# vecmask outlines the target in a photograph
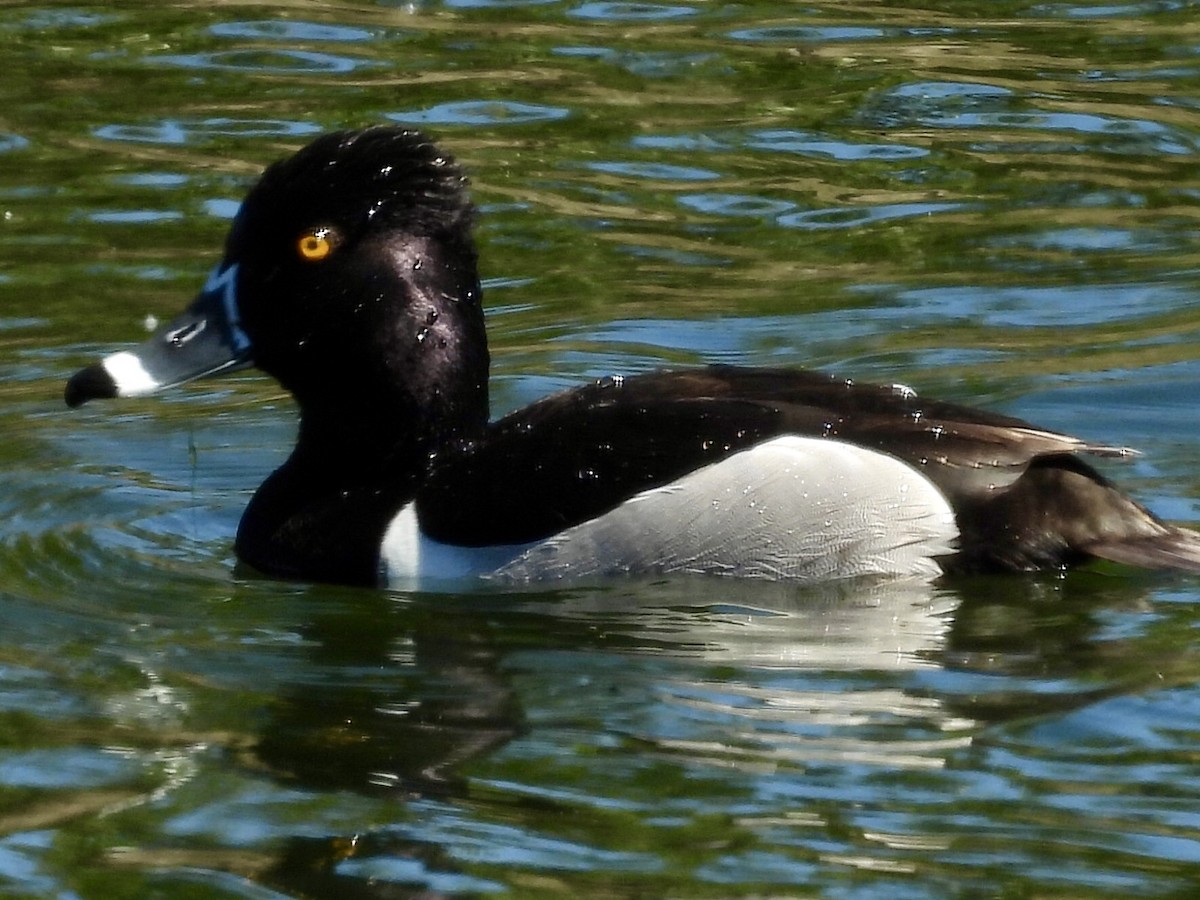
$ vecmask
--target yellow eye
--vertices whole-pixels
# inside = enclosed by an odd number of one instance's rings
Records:
[[[335,232],[328,228],[318,228],[301,236],[297,243],[297,250],[302,259],[311,262],[318,262],[327,258],[334,250],[338,241]]]

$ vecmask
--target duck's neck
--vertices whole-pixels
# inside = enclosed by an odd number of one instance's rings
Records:
[[[396,509],[413,495],[424,479],[432,459],[441,448],[478,437],[486,427],[486,393],[469,409],[413,410],[410,397],[377,398],[377,402],[366,404],[350,401],[331,415],[302,412],[296,446],[286,463],[272,478],[288,478],[293,496],[359,492],[390,497]]]
[[[430,459],[441,446],[478,435],[486,425],[486,414],[473,413],[454,422],[420,423],[411,416],[393,415],[397,407],[348,403],[335,415],[303,414],[296,446],[286,463],[273,473],[255,493],[239,525],[236,547],[241,560],[268,574],[319,581],[366,584],[377,582],[379,541],[393,516],[413,497],[424,480]]]

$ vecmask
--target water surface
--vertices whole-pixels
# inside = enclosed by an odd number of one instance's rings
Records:
[[[1200,882],[1198,583],[1107,568],[1041,577],[809,588],[659,578],[523,595],[430,596],[279,583],[235,569],[230,540],[249,494],[288,451],[295,412],[277,385],[250,373],[145,399],[65,410],[61,383],[78,365],[137,339],[202,285],[242,192],[262,166],[324,130],[387,121],[429,130],[469,167],[479,205],[497,413],[588,377],[710,362],[815,366],[977,404],[1145,453],[1110,472],[1165,517],[1198,520],[1200,267],[1200,16],[1194,3],[713,4],[487,0],[337,4],[9,3],[0,7],[0,644],[0,894],[13,897],[798,896],[861,898],[1188,896]]]

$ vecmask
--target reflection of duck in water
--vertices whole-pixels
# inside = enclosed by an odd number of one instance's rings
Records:
[[[1161,522],[1082,462],[1080,454],[1123,455],[1125,450],[1094,445],[1014,419],[920,398],[903,386],[859,385],[814,372],[721,367],[604,380],[554,396],[488,424],[488,353],[464,176],[447,155],[417,133],[384,127],[328,135],[268,170],[248,195],[230,231],[224,258],[191,308],[139,348],[114,354],[70,379],[66,402],[149,393],[159,387],[252,363],[278,378],[298,399],[302,422],[294,454],[259,489],[241,521],[236,544],[240,558],[270,574],[336,582],[411,585],[482,576],[517,582],[629,572],[693,572],[814,581],[862,574],[927,575],[952,570],[1037,569],[1099,558],[1138,565],[1200,570],[1200,538]]]
[[[415,595],[398,605],[385,594],[367,594],[316,615],[304,629],[308,676],[273,699],[267,721],[245,759],[254,768],[265,766],[275,777],[305,786],[419,796],[457,795],[468,786],[463,774],[527,730],[520,685],[535,691],[539,734],[529,752],[539,753],[581,714],[609,724],[602,730],[704,764],[715,759],[800,761],[812,755],[834,757],[864,722],[905,720],[940,736],[927,747],[931,761],[960,743],[962,725],[933,698],[909,696],[905,679],[913,672],[936,668],[958,598],[926,582],[911,579],[798,586],[747,580],[673,578],[567,591],[508,594],[497,598]],[[837,673],[873,673],[870,679],[828,689]],[[810,737],[795,746],[787,735],[797,728]],[[858,753],[886,752],[868,740]]]
[[[391,599],[379,594],[317,616],[304,629],[310,668],[324,677],[304,681],[274,699],[268,724],[253,747],[254,764],[265,764],[278,777],[310,787],[434,795],[455,794],[461,786],[458,768],[510,741],[521,730],[522,714],[508,678],[500,669],[504,657],[486,622],[455,607],[445,597],[438,617],[413,606],[394,611]]]
[[[753,818],[757,790],[820,791],[829,771],[846,767],[859,773],[938,769],[971,740],[973,724],[923,692],[909,690],[920,671],[936,669],[956,596],[916,580],[802,586],[724,579],[675,578],[489,597],[366,593],[324,608],[303,631],[307,676],[272,703],[255,746],[242,758],[299,788],[349,789],[376,798],[401,799],[421,806],[363,834],[289,841],[263,880],[270,884],[307,886],[326,878],[331,897],[355,887],[371,897],[381,886],[356,873],[400,872],[414,884],[433,885],[480,870],[462,865],[481,841],[509,842],[536,857],[540,840],[560,853],[571,841],[562,831],[594,835],[617,819],[660,806],[682,818],[729,803]],[[788,827],[819,826],[811,804]],[[748,833],[756,826],[729,822],[733,833]],[[658,862],[649,848],[637,859]]]

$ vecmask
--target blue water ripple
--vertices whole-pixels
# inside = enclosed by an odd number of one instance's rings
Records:
[[[183,213],[178,211],[158,210],[109,210],[91,213],[87,218],[91,221],[98,223],[113,224],[152,224],[183,219]]]
[[[114,183],[137,187],[172,188],[186,185],[191,180],[188,176],[178,173],[156,172],[148,172],[144,173],[134,173],[119,175],[113,178]]]
[[[667,77],[679,74],[695,67],[719,60],[718,54],[706,53],[649,52],[619,51],[609,48],[582,46],[564,46],[552,49],[554,55],[566,57],[599,59],[618,66],[633,74],[645,77]]]
[[[570,116],[571,111],[566,108],[502,100],[480,100],[443,103],[425,110],[386,114],[385,118],[401,124],[470,125],[493,125],[516,124],[562,120]]]
[[[804,230],[816,230],[850,228],[893,219],[927,215],[966,208],[967,204],[952,202],[919,202],[880,205],[818,209],[786,214],[777,218],[776,222],[782,226]]]
[[[907,100],[927,101],[1006,97],[1014,95],[1012,90],[994,85],[970,82],[929,82],[925,81],[899,85],[887,92],[890,96]]]
[[[820,133],[794,129],[760,129],[743,133],[707,134],[641,135],[630,140],[633,147],[690,152],[720,152],[742,149],[782,152],[815,157],[825,157],[846,161],[915,159],[930,156],[928,148],[898,143],[863,143]]]
[[[797,207],[795,203],[752,195],[712,193],[682,195],[677,201],[683,206],[701,212],[717,215],[737,217],[772,217],[792,211]]]
[[[445,804],[413,803],[414,812],[422,816],[420,828],[397,827],[398,834],[408,839],[434,843],[446,847],[451,856],[479,863],[566,871],[654,872],[662,870],[662,860],[651,852],[636,850],[623,851],[597,847],[554,834],[542,834],[521,825],[465,819],[461,811]]]
[[[1000,287],[972,286],[921,288],[902,291],[895,297],[901,304],[894,314],[911,317],[917,309],[920,316],[943,317],[975,321],[980,324],[1010,327],[1081,327],[1115,322],[1152,315],[1188,303],[1190,298],[1184,290],[1153,283],[1143,283]]]
[[[736,147],[737,143],[729,139],[715,137],[709,134],[669,134],[667,135],[642,135],[634,137],[630,142],[630,146],[637,148],[660,149],[689,152],[712,152],[727,151]]]
[[[105,14],[86,12],[76,9],[50,10],[35,10],[27,15],[25,19],[18,23],[20,27],[31,30],[43,31],[58,28],[93,28],[114,21],[116,16]]]
[[[689,17],[697,14],[699,10],[690,6],[628,2],[613,2],[613,0],[594,0],[571,9],[568,14],[573,17],[585,19],[617,22],[628,21],[668,20]]]
[[[822,42],[873,39],[884,37],[889,33],[884,29],[872,27],[840,26],[798,26],[786,25],[734,30],[728,33],[729,37],[742,41],[779,43]]]
[[[423,860],[401,856],[361,856],[339,861],[334,870],[339,876],[356,878],[366,883],[382,882],[409,885],[419,884],[440,895],[455,896],[494,893],[506,893],[504,884],[461,873],[432,870]]]
[[[602,173],[658,180],[681,181],[685,182],[716,179],[721,176],[717,173],[706,169],[661,163],[611,162],[597,162],[587,164],[586,168]]]
[[[877,128],[905,127],[931,116],[944,117],[949,113],[983,109],[1005,109],[1015,93],[1010,89],[982,83],[949,81],[945,82],[920,81],[902,84],[871,97],[858,114],[858,119]]]
[[[7,133],[0,133],[0,153],[23,149],[29,145],[29,140],[17,134]]]
[[[980,127],[1030,129],[1073,132],[1095,135],[1112,135],[1155,138],[1155,148],[1162,152],[1175,154],[1196,152],[1199,143],[1197,138],[1184,136],[1174,129],[1157,122],[1081,113],[1055,113],[1031,111],[1027,112],[989,112],[928,115],[923,120],[924,124],[972,128]]]
[[[291,20],[264,20],[257,21],[216,23],[208,29],[214,36],[258,39],[336,42],[361,42],[373,39],[376,34],[365,29]]]
[[[18,832],[0,840],[0,880],[7,882],[10,888],[19,887],[28,892],[28,896],[73,898],[78,895],[68,893],[51,877],[45,873],[45,867],[41,859],[53,846],[56,832],[44,830]]]
[[[313,74],[328,75],[349,73],[365,67],[380,65],[374,61],[312,51],[288,49],[258,50],[245,49],[191,54],[150,56],[146,57],[147,62],[194,69],[281,74]]]
[[[1150,0],[1150,2],[1112,5],[1050,4],[1035,5],[1027,13],[1031,15],[1055,19],[1086,18],[1090,19],[1105,18],[1125,18],[1133,16],[1158,15],[1182,9],[1190,5],[1186,0]]]
[[[241,206],[241,202],[237,200],[233,200],[225,198],[208,199],[202,204],[202,208],[206,214],[222,219],[231,220],[235,217]]]
[[[514,8],[532,6],[548,5],[560,2],[560,0],[444,0],[444,5],[451,8],[477,9],[482,8]]]
[[[89,748],[61,748],[47,750],[7,751],[0,754],[0,784],[10,787],[61,788],[97,787],[122,783],[143,773],[142,762],[134,758]]]
[[[1004,247],[1016,247],[1025,246],[1037,249],[1078,252],[1097,252],[1143,250],[1149,251],[1161,248],[1166,243],[1147,231],[1136,231],[1119,228],[1078,227],[1051,230],[1010,237],[992,239],[986,242],[987,246]]]
[[[920,158],[929,155],[930,151],[921,147],[899,144],[858,143],[819,136],[808,132],[792,130],[763,130],[749,133],[745,145],[752,149],[789,152],[805,155],[826,156],[841,160],[885,159],[891,160]]]
[[[104,125],[93,130],[93,136],[105,140],[142,143],[179,145],[192,143],[197,139],[215,135],[242,137],[304,137],[320,132],[322,127],[313,123],[270,119],[209,118],[196,120],[168,119],[155,124],[141,125]]]
[[[1009,89],[983,84],[955,82],[915,82],[893,88],[874,99],[863,115],[877,124],[888,126],[917,125],[951,129],[988,129],[1002,131],[1038,131],[1089,135],[1105,138],[1120,138],[1121,142],[1103,148],[1109,150],[1133,149],[1141,152],[1148,144],[1158,152],[1173,155],[1191,154],[1200,150],[1200,137],[1153,120],[1127,118],[1094,113],[1062,112],[1016,108],[1020,98]],[[1043,144],[1030,147],[1032,151],[1060,147],[1065,150],[1078,149],[1075,144]],[[1013,144],[1003,144],[1009,150]]]

